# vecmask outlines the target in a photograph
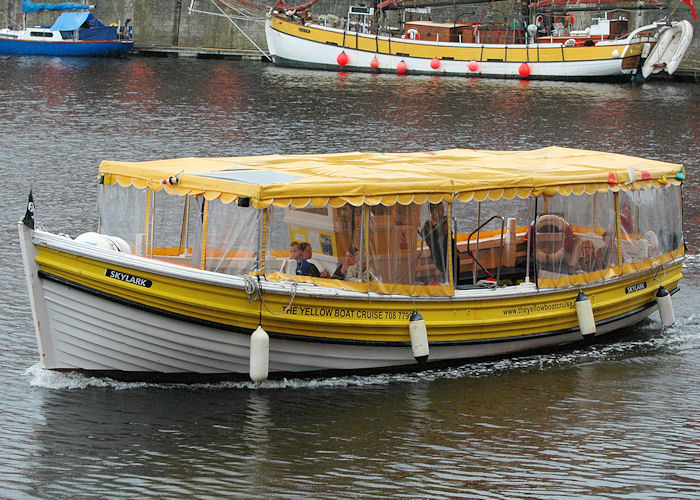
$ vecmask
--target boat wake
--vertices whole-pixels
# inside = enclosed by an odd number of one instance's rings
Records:
[[[395,373],[368,375],[353,375],[314,379],[293,379],[267,380],[258,387],[251,381],[187,384],[134,382],[122,382],[107,378],[92,377],[77,373],[54,372],[42,369],[39,362],[26,370],[31,386],[54,390],[77,390],[95,388],[107,388],[115,390],[129,390],[146,388],[168,390],[233,390],[321,389],[372,386],[405,383],[428,382],[443,379],[480,378],[539,370],[555,370],[593,363],[624,360],[632,357],[637,358],[663,351],[678,352],[696,348],[700,343],[700,315],[694,314],[686,318],[678,318],[675,324],[660,333],[658,321],[648,320],[638,325],[616,341],[608,343],[592,344],[569,350],[488,361],[474,362],[460,366],[409,373]],[[696,261],[700,264],[700,256],[694,256]]]

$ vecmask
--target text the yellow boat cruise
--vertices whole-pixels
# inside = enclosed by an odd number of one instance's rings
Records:
[[[183,380],[304,376],[415,368],[511,354],[573,343],[633,325],[659,309],[663,325],[674,322],[670,295],[678,289],[683,255],[681,186],[685,175],[681,165],[609,153],[553,147],[530,151],[483,151],[459,149],[410,153],[348,153],[215,158],[185,158],[143,162],[104,161],[99,168],[99,227],[74,239],[35,228],[31,216],[19,224],[21,245],[42,367],[53,370],[81,371],[124,379]]]

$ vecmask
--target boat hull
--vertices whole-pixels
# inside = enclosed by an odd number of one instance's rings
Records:
[[[658,42],[645,61],[641,69],[641,73],[644,78],[648,77],[652,74],[658,73],[665,70],[670,76],[675,72],[687,51],[693,36],[693,29],[691,23],[686,20],[674,23],[661,32]]]
[[[264,303],[250,292],[251,281],[95,248],[42,232],[34,232],[20,224],[22,250],[42,367],[46,369],[87,372],[130,380],[248,379],[251,335],[260,322],[269,335],[269,378],[416,369],[442,364],[502,356],[582,342],[574,302],[578,289],[538,290],[530,284],[506,293],[487,289],[468,291],[454,297],[423,299],[325,290],[321,287],[275,283],[259,285]],[[597,323],[596,337],[635,324],[656,310],[655,293],[660,284],[673,291],[681,278],[680,260],[667,268],[664,280],[657,283],[648,272],[587,288]],[[425,319],[431,349],[427,363],[419,364],[413,357],[409,333],[409,317],[415,307]]]
[[[24,40],[19,40],[4,38],[0,37],[0,54],[22,56],[38,55],[47,56],[92,57],[117,57],[125,55],[133,48],[133,41],[124,41],[120,40],[106,41],[61,41],[43,42]]]
[[[600,42],[593,46],[566,46],[561,43],[516,44],[512,45],[447,43],[383,37],[354,33],[313,25],[302,26],[274,16],[267,19],[266,27],[267,44],[274,62],[282,66],[340,71],[351,71],[504,78],[518,78],[560,80],[627,80],[636,72],[644,44],[639,36],[631,36],[622,40]],[[337,58],[342,51],[347,57],[347,62],[341,66]],[[400,66],[405,65],[405,71],[400,71]],[[645,42],[650,43],[650,37]]]

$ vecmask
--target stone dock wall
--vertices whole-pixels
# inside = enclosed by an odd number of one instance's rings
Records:
[[[93,0],[90,4],[95,5],[94,13],[105,24],[124,22],[128,19],[133,27],[136,54],[161,51],[178,53],[182,55],[219,54],[223,55],[227,53],[242,56],[259,57],[267,50],[263,23],[266,12],[246,7],[234,0],[223,0],[223,3],[209,0],[114,0]],[[20,0],[0,0],[0,16],[3,26],[21,26]],[[458,18],[469,19],[475,7],[466,5],[433,10],[432,19],[438,21],[452,22]],[[321,0],[311,8],[315,14],[332,14],[345,18],[349,4],[346,0]],[[700,74],[700,23],[693,22],[696,33],[682,68],[697,70]],[[51,24],[58,14],[53,12],[26,14],[26,26]],[[671,0],[670,4],[674,19],[686,18],[692,22],[690,10],[681,0]],[[629,12],[631,25],[656,19],[662,15],[657,11]],[[518,10],[519,1],[502,2],[493,7],[497,13],[509,16]],[[238,11],[226,7],[225,4],[242,9]],[[49,0],[54,4],[66,0]],[[252,13],[253,19],[246,13]]]

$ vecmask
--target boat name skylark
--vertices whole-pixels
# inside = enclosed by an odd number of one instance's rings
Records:
[[[122,281],[134,284],[143,287],[149,288],[152,286],[152,282],[150,280],[136,276],[121,272],[109,269],[105,269],[105,276]]]
[[[647,283],[646,282],[643,282],[628,286],[625,289],[626,294],[632,293],[641,290],[645,289],[647,287]]]
[[[398,319],[402,319],[409,320],[411,315],[409,311],[354,310],[352,309],[342,309],[318,307],[294,306],[288,309],[287,314],[295,315],[342,318],[357,319],[389,320]]]

